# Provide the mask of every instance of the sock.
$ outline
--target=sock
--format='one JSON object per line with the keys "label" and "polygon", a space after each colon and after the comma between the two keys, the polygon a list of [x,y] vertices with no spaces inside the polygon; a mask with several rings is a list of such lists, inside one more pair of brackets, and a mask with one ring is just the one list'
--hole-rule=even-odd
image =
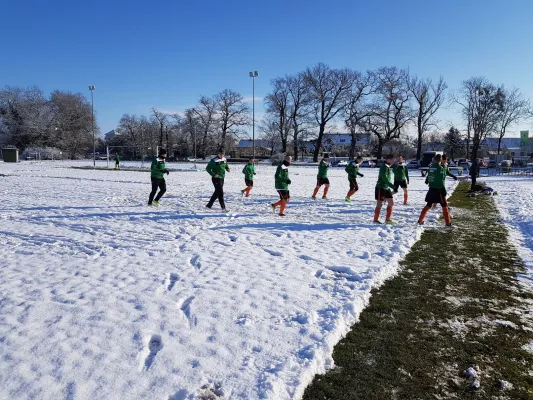
{"label": "sock", "polygon": [[389,221],[391,217],[393,208],[394,207],[389,205],[386,210],[386,221]]}
{"label": "sock", "polygon": [[451,222],[451,220],[448,207],[447,206],[442,208],[443,212],[443,216],[446,224],[450,224]]}
{"label": "sock", "polygon": [[327,194],[329,189],[330,188],[326,186],[324,190],[323,194],[324,198]]}
{"label": "sock", "polygon": [[282,202],[281,200],[280,200],[272,205],[275,207],[281,206]]}
{"label": "sock", "polygon": [[425,206],[421,212],[418,222],[421,223],[423,223],[425,218],[427,214],[430,209],[428,206]]}
{"label": "sock", "polygon": [[283,202],[280,206],[280,215],[283,214],[286,207],[286,203]]}
{"label": "sock", "polygon": [[377,208],[376,206],[374,214],[374,222],[378,222],[381,210],[381,208]]}
{"label": "sock", "polygon": [[354,193],[355,194],[356,191],[354,190],[349,190],[347,194],[347,197],[351,197]]}
{"label": "sock", "polygon": [[408,200],[408,192],[404,192],[404,204],[407,204]]}
{"label": "sock", "polygon": [[314,196],[315,198],[319,190],[319,187],[315,187],[313,194],[313,198]]}

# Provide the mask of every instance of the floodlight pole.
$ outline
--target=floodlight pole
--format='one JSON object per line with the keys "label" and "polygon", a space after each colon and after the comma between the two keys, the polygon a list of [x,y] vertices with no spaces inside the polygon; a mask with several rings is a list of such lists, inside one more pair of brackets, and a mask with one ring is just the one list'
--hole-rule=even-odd
{"label": "floodlight pole", "polygon": [[196,161],[197,163],[196,157],[197,159],[196,153],[197,155],[196,145],[197,147],[197,130],[196,123],[194,123],[194,167],[195,171],[197,168]]}
{"label": "floodlight pole", "polygon": [[88,87],[90,91],[91,95],[91,102],[92,118],[92,122],[93,150],[93,167],[95,167],[95,140],[94,121],[94,110],[93,93],[94,89],[95,91],[95,86],[92,85]]}
{"label": "floodlight pole", "polygon": [[252,77],[253,83],[253,90],[252,105],[253,103],[252,112],[253,115],[252,120],[252,156],[255,162],[255,77],[259,76],[257,71],[252,71],[254,72],[249,72],[249,76]]}

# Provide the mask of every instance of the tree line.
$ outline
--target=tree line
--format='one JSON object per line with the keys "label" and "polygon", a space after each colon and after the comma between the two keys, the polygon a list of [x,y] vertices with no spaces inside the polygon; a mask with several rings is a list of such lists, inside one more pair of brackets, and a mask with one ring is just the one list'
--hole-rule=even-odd
{"label": "tree line", "polygon": [[[372,153],[380,159],[384,150],[396,146],[415,132],[416,158],[420,159],[424,142],[440,128],[437,113],[443,108],[460,107],[465,126],[464,135],[454,126],[445,135],[446,146],[457,153],[461,151],[462,143],[466,138],[466,154],[476,159],[481,144],[486,137],[497,137],[500,143],[510,127],[533,116],[529,100],[517,89],[508,89],[479,76],[463,81],[457,93],[447,93],[448,86],[442,77],[435,81],[417,76],[408,70],[392,66],[364,72],[348,68],[332,68],[321,62],[300,72],[272,79],[270,90],[264,98],[266,115],[258,124],[262,137],[273,144],[279,143],[281,152],[291,154],[296,158],[303,143],[310,140],[314,142],[313,159],[317,162],[326,133],[334,129],[347,132],[352,138],[348,154],[353,158],[359,150],[356,144],[361,135],[371,135],[373,146]],[[192,156],[203,157],[233,148],[238,140],[247,136],[245,128],[251,125],[250,109],[242,95],[228,89],[211,96],[201,96],[196,106],[179,113],[167,113],[153,108],[148,116],[124,114],[119,121],[119,134],[108,139],[108,146],[128,146],[133,156],[138,157],[154,153],[157,146],[166,147],[171,155],[177,157]],[[72,157],[82,154],[92,147],[91,111],[89,102],[83,94],[55,91],[47,99],[39,88],[6,87],[0,91],[0,137],[22,149],[29,146],[53,146],[63,150]]]}

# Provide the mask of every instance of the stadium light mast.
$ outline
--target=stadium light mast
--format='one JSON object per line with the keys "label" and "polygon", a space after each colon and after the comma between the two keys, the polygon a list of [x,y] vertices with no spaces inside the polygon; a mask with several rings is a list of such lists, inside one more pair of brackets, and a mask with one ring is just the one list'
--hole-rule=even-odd
{"label": "stadium light mast", "polygon": [[92,120],[92,126],[93,146],[93,167],[95,167],[95,140],[94,121],[94,110],[93,93],[94,89],[95,91],[95,86],[92,85],[88,87],[90,91],[91,95],[91,100]]}
{"label": "stadium light mast", "polygon": [[252,111],[253,116],[252,119],[252,149],[253,153],[252,156],[255,162],[255,77],[258,77],[258,72],[256,71],[252,71],[254,72],[249,72],[249,76],[252,78],[253,82],[253,93],[252,102],[253,106]]}

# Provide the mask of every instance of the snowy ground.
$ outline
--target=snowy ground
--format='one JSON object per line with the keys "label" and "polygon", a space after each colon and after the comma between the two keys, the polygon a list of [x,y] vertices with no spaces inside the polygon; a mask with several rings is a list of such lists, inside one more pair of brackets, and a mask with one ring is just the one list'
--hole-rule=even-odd
{"label": "snowy ground", "polygon": [[[145,172],[92,171],[68,168],[73,162],[0,164],[0,399],[187,399],[210,391],[230,399],[298,399],[313,376],[331,365],[332,348],[355,321],[368,300],[370,289],[397,272],[398,263],[421,234],[416,224],[426,190],[422,177],[412,174],[410,206],[398,205],[393,214],[396,226],[372,225],[376,170],[361,170],[365,175],[351,205],[343,203],[348,184],[343,168],[330,171],[330,200],[313,202],[310,198],[315,182],[316,168],[296,167],[290,168],[292,200],[283,219],[270,211],[269,203],[278,199],[273,187],[274,166],[259,166],[251,198],[242,203],[239,192],[243,185],[242,165],[236,165],[225,181],[230,216],[220,213],[217,203],[211,212],[203,208],[213,189],[206,171],[172,172],[167,179],[168,191],[159,209],[146,207],[150,176]],[[426,225],[440,224],[434,211]],[[524,224],[523,235],[531,231],[531,211],[529,207],[529,228]],[[506,203],[505,190],[500,189],[500,200]],[[450,191],[456,182],[448,181]]]}
{"label": "snowy ground", "polygon": [[503,219],[508,229],[511,241],[516,245],[519,255],[524,262],[527,268],[527,272],[522,277],[522,282],[533,290],[533,177],[505,176],[482,178],[489,186],[497,191],[498,195],[494,197]]}

